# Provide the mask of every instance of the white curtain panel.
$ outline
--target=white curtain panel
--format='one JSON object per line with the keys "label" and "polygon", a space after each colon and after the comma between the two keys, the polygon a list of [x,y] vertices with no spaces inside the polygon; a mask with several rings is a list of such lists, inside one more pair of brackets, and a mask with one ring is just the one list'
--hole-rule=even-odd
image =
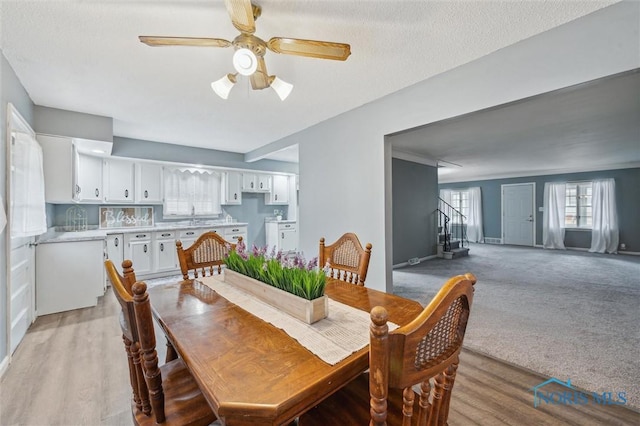
{"label": "white curtain panel", "polygon": [[593,180],[592,187],[592,203],[593,215],[592,238],[590,252],[607,253],[617,253],[619,238],[619,232],[616,203],[615,190],[615,183],[614,179]]}
{"label": "white curtain panel", "polygon": [[543,205],[544,203],[543,222],[543,247],[547,249],[565,249],[564,243],[565,229],[566,183],[553,183],[545,182]]}
{"label": "white curtain panel", "polygon": [[191,174],[178,169],[166,169],[164,173],[164,188],[165,192],[163,210],[163,215],[172,215],[187,216],[191,214],[191,204],[190,202],[192,190],[190,187]]}
{"label": "white curtain panel", "polygon": [[42,148],[31,135],[24,133],[15,133],[14,142],[11,149],[12,157],[11,193],[13,202],[11,204],[11,238],[28,237],[43,234],[47,231]]}
{"label": "white curtain panel", "polygon": [[483,223],[482,212],[481,187],[473,187],[469,189],[469,215],[467,223],[467,238],[472,242],[483,242]]}
{"label": "white curtain panel", "polygon": [[198,197],[194,197],[193,202],[196,215],[204,215],[221,214],[221,208],[220,190],[221,186],[221,176],[219,173],[211,171],[194,173],[194,181],[195,189],[194,193],[199,195]]}
{"label": "white curtain panel", "polygon": [[2,197],[0,194],[0,234],[3,232],[6,225],[6,215],[4,206],[4,202]]}
{"label": "white curtain panel", "polygon": [[440,198],[446,202],[446,203],[451,204],[451,190],[443,189],[441,189],[440,192]]}

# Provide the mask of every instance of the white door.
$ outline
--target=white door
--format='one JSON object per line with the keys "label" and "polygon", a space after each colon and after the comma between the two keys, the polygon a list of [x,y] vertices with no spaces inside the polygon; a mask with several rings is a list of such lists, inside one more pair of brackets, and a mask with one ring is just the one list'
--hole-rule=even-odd
{"label": "white door", "polygon": [[[35,237],[11,237],[10,233],[14,200],[13,185],[16,174],[25,172],[14,167],[12,160],[12,148],[14,144],[17,132],[30,133],[35,139],[35,134],[12,104],[8,104],[8,124],[7,165],[7,188],[8,188],[6,213],[8,218],[7,226],[4,231],[7,235],[8,245],[8,257],[7,261],[8,269],[7,296],[8,294],[6,320],[8,325],[7,336],[9,352],[7,355],[11,356],[23,338],[28,328],[36,318],[35,293]],[[16,209],[16,215],[20,214]]]}
{"label": "white door", "polygon": [[502,220],[503,244],[534,246],[535,218],[535,205],[534,201],[535,187],[535,183],[518,184],[502,185]]}

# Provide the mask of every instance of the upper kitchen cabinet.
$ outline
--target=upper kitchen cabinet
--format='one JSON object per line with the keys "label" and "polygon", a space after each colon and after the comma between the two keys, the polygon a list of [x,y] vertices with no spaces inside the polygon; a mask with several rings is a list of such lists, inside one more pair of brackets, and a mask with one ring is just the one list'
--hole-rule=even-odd
{"label": "upper kitchen cabinet", "polygon": [[163,199],[162,184],[163,177],[162,172],[162,165],[151,163],[140,162],[136,164],[135,179],[136,203],[147,204],[162,204]]}
{"label": "upper kitchen cabinet", "polygon": [[242,198],[242,175],[238,172],[229,171],[222,174],[222,204],[227,205],[237,205],[241,204]]}
{"label": "upper kitchen cabinet", "polygon": [[49,203],[63,203],[78,202],[97,203],[103,201],[102,168],[103,158],[86,153],[109,155],[111,151],[111,143],[105,142],[46,135],[37,135],[37,139],[43,149],[43,165],[45,181],[45,200]]}
{"label": "upper kitchen cabinet", "polygon": [[108,203],[134,203],[134,164],[132,161],[113,158],[106,158],[103,163],[104,201]]}
{"label": "upper kitchen cabinet", "polygon": [[286,175],[274,175],[271,177],[272,181],[271,190],[269,194],[265,194],[265,204],[270,205],[289,204],[290,181],[290,177]]}
{"label": "upper kitchen cabinet", "polygon": [[78,153],[76,157],[76,169],[77,171],[75,189],[75,196],[73,201],[80,202],[102,202],[103,194],[103,181],[102,170],[103,162],[101,158]]}
{"label": "upper kitchen cabinet", "polygon": [[270,175],[265,174],[253,173],[246,173],[246,172],[242,174],[242,192],[269,192],[271,187],[270,186]]}

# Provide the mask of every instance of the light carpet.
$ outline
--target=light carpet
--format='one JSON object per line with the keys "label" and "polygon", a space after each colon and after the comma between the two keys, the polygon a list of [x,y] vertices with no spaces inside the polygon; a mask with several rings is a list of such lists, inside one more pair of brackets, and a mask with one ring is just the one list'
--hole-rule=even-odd
{"label": "light carpet", "polygon": [[[473,306],[465,340],[465,346],[504,361],[565,381],[569,378],[574,386],[590,392],[626,392],[628,405],[640,409],[640,256],[595,254],[579,251],[564,251],[496,245],[471,244],[470,256],[452,260],[436,259],[393,271],[394,293],[427,304],[449,277],[471,271],[477,278]],[[531,388],[539,383],[530,383]]]}

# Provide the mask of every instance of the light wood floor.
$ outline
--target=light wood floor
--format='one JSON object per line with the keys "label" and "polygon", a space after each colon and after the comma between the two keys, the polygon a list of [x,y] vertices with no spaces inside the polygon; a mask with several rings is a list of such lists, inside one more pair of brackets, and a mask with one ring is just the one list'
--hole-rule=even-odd
{"label": "light wood floor", "polygon": [[[11,365],[0,383],[0,425],[132,425],[130,409],[130,389],[127,365],[118,323],[118,305],[110,289],[96,307],[40,317],[31,328],[15,353]],[[640,425],[640,414],[620,406],[599,406],[591,403],[578,406],[557,405],[534,408],[531,387],[549,379],[470,351],[463,352],[455,384],[449,422],[451,426],[464,425]],[[158,331],[159,358],[164,359],[161,335]]]}

